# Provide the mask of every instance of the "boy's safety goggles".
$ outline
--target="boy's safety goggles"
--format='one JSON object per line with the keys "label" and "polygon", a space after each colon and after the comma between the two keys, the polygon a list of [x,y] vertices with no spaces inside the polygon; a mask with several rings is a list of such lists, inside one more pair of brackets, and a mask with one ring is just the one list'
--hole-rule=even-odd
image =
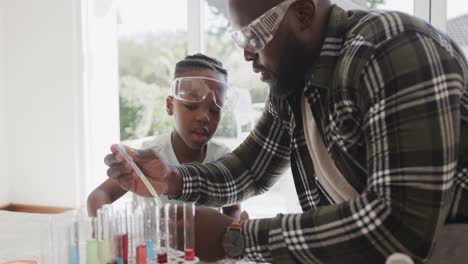
{"label": "boy's safety goggles", "polygon": [[257,53],[261,50],[273,39],[273,35],[279,26],[287,11],[291,4],[292,4],[298,0],[287,0],[283,2],[272,8],[256,19],[246,26],[238,30],[232,30],[231,35],[236,44],[241,48],[253,53]]}
{"label": "boy's safety goggles", "polygon": [[172,82],[171,89],[172,94],[176,99],[187,102],[198,103],[203,101],[207,96],[211,94],[213,96],[213,100],[218,107],[222,108],[227,97],[228,88],[227,84],[218,80],[204,77],[180,77],[182,78],[177,78]]}

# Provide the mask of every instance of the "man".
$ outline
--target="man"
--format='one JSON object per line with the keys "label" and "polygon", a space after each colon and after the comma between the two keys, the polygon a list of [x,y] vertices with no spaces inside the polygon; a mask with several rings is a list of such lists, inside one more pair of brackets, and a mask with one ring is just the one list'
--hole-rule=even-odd
{"label": "man", "polygon": [[[437,240],[444,232],[444,225],[454,222],[468,222],[468,84],[468,68],[462,53],[451,40],[420,20],[400,13],[355,11],[347,12],[325,0],[229,0],[229,9],[234,39],[244,50],[245,59],[252,62],[253,68],[270,87],[270,94],[261,118],[247,139],[235,150],[217,162],[204,165],[192,164],[180,167],[169,167],[147,152],[132,152],[136,160],[157,190],[174,198],[215,206],[235,203],[268,190],[290,164],[303,211],[302,214],[280,215],[271,219],[246,220],[239,225],[226,216],[207,210],[197,212],[197,251],[202,258],[213,259],[244,256],[253,260],[280,263],[384,263],[389,256],[397,252],[408,255],[416,262],[426,262],[430,257]],[[135,176],[112,146],[113,153],[106,157],[110,177],[119,181],[122,187],[138,193],[145,193]]]}

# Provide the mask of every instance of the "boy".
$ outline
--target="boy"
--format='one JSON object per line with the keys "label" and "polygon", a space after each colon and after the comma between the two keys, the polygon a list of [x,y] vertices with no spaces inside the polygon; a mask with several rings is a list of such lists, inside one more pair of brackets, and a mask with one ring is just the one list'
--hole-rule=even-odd
{"label": "boy", "polygon": [[[167,113],[174,118],[174,127],[172,132],[158,136],[154,139],[143,143],[143,147],[152,149],[163,160],[171,165],[178,165],[193,162],[199,162],[206,163],[214,161],[226,154],[231,152],[226,146],[210,141],[218,126],[227,90],[227,72],[219,61],[201,54],[197,54],[187,57],[176,64],[173,84],[171,88],[171,95],[167,97],[166,104]],[[105,204],[112,203],[124,195],[127,191],[121,188],[118,183],[111,179],[107,179],[89,195],[87,203],[89,216],[95,216],[97,210]],[[239,218],[240,210],[240,205],[236,204],[231,206],[223,207],[223,213],[235,218]]]}

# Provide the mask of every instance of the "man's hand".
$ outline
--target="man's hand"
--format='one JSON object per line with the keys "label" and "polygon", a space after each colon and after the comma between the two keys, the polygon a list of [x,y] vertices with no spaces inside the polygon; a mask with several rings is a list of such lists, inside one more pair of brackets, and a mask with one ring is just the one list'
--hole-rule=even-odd
{"label": "man's hand", "polygon": [[[182,179],[175,169],[173,169],[160,160],[156,153],[150,149],[144,150],[137,150],[125,147],[128,154],[134,161],[144,174],[158,194],[165,194],[173,196],[176,196],[180,195],[182,188]],[[107,173],[110,178],[115,180],[125,190],[133,192],[146,197],[151,196],[151,194],[139,177],[129,164],[125,161],[123,156],[117,151],[117,145],[112,145],[111,148],[112,153],[107,155],[104,160],[105,164],[109,167]]]}
{"label": "man's hand", "polygon": [[233,220],[234,219],[211,208],[200,208],[202,207],[196,209],[195,218],[195,248],[197,257],[204,261],[216,261],[226,257],[222,244],[223,235]]}

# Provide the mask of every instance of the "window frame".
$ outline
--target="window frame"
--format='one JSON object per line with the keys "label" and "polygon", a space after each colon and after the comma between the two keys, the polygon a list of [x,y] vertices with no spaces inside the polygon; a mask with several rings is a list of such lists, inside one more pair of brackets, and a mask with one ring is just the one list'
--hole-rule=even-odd
{"label": "window frame", "polygon": [[187,0],[187,20],[188,42],[188,54],[203,53],[205,50],[204,27],[204,9],[203,5],[205,0]]}
{"label": "window frame", "polygon": [[435,27],[440,30],[441,30],[446,33],[447,27],[447,0],[427,0],[430,4],[430,18],[429,22]]}

